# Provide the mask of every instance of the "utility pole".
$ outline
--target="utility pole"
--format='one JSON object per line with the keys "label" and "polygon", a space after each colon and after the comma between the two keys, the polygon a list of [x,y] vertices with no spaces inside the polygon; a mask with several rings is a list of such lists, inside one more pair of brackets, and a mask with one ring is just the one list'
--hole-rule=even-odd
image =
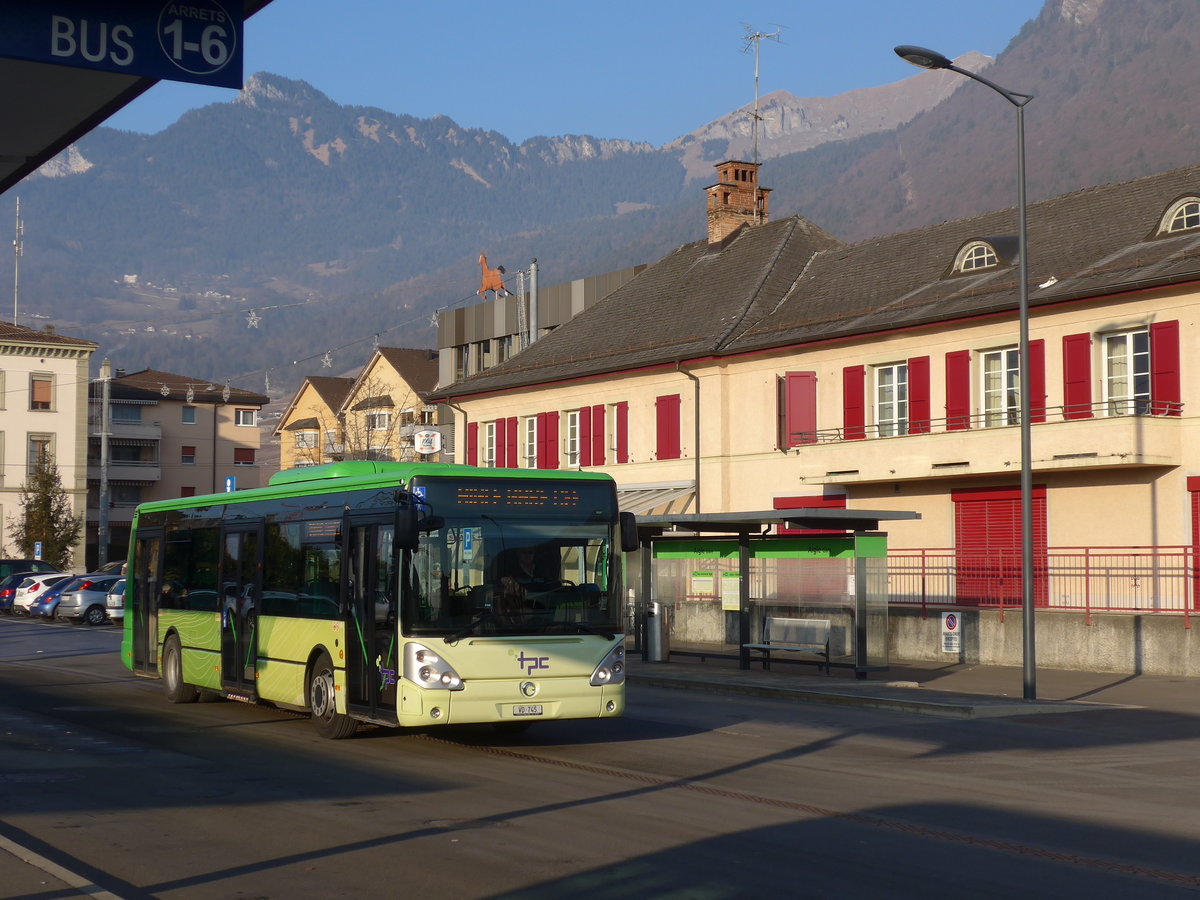
{"label": "utility pole", "polygon": [[13,243],[14,253],[14,276],[13,299],[13,324],[17,325],[19,288],[19,269],[20,259],[23,254],[23,225],[20,210],[20,198],[19,195],[16,199],[16,222],[15,235]]}
{"label": "utility pole", "polygon": [[[750,26],[742,23],[745,30],[743,52],[748,52],[752,44],[754,49],[755,66],[754,71],[754,110],[752,114],[752,132],[753,148],[752,161],[756,166],[759,162],[758,135],[759,122],[764,118],[760,115],[759,97],[760,48],[762,39],[772,39],[779,43],[781,30],[780,26],[776,26],[776,30],[770,33],[764,33],[753,30]],[[754,184],[754,211],[756,223],[762,224],[762,213],[759,200],[759,184],[756,177]]]}
{"label": "utility pole", "polygon": [[105,358],[100,365],[101,395],[100,448],[100,469],[97,541],[97,569],[108,561],[109,529],[109,438],[111,370],[110,360]]}
{"label": "utility pole", "polygon": [[529,343],[531,344],[538,339],[540,327],[538,304],[538,269],[537,258],[532,258],[530,265],[529,333]]}

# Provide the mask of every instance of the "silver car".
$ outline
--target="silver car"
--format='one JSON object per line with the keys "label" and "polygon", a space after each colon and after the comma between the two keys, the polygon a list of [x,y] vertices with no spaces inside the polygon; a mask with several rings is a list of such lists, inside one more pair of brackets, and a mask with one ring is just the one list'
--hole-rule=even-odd
{"label": "silver car", "polygon": [[90,625],[102,625],[108,620],[106,609],[108,593],[121,577],[119,574],[91,574],[80,576],[63,590],[55,614],[55,618],[86,622]]}
{"label": "silver car", "polygon": [[12,610],[13,615],[31,616],[30,609],[40,598],[47,588],[66,579],[76,577],[68,573],[32,574],[25,579],[17,589],[14,595]]}
{"label": "silver car", "polygon": [[106,609],[108,618],[117,622],[123,621],[126,579],[122,577],[113,586],[107,594],[106,603]]}

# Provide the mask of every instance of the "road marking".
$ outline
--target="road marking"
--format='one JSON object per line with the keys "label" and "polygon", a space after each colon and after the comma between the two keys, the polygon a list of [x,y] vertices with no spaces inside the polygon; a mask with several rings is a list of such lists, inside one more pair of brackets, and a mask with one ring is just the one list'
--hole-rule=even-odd
{"label": "road marking", "polygon": [[98,900],[123,900],[119,896],[102,888],[83,876],[76,874],[28,848],[0,835],[0,848],[27,863],[56,878],[89,897]]}

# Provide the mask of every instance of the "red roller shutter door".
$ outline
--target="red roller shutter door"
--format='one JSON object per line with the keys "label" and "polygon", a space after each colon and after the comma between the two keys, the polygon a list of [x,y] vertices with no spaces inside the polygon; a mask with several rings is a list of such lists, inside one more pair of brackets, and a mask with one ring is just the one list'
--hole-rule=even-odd
{"label": "red roller shutter door", "polygon": [[[1019,605],[1021,601],[1021,533],[1020,492],[1018,488],[955,491],[952,495],[955,511],[956,594],[958,603],[966,605]],[[1044,486],[1034,486],[1032,500],[1033,528],[1034,603],[1040,607],[1047,604],[1047,555],[1046,494]]]}

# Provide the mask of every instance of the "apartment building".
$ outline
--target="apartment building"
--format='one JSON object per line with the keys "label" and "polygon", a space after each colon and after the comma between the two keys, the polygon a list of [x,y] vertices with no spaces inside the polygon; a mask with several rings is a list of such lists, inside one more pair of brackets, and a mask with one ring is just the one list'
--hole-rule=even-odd
{"label": "apartment building", "polygon": [[[56,463],[62,484],[77,515],[84,515],[87,496],[86,433],[89,361],[98,346],[93,342],[57,334],[50,327],[40,331],[16,325],[0,324],[0,543],[6,556],[18,555],[10,537],[10,528],[20,517],[20,495],[27,475],[40,457],[51,455]],[[75,565],[83,566],[84,550],[81,544],[74,556]]]}
{"label": "apartment building", "polygon": [[[265,395],[178,374],[149,369],[131,373],[118,369],[110,379],[108,411],[108,559],[123,557],[127,549],[129,531],[135,507],[142,502],[254,488],[266,482],[257,462],[260,448],[259,410],[270,400]],[[95,562],[100,501],[103,383],[92,383],[87,447],[88,525],[89,560]]]}

